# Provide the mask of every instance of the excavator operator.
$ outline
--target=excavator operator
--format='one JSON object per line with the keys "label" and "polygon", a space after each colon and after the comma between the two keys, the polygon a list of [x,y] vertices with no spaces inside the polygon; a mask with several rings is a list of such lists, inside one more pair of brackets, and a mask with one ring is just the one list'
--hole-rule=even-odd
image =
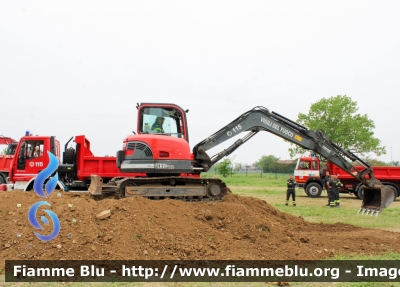
{"label": "excavator operator", "polygon": [[163,117],[157,117],[156,120],[151,127],[151,131],[157,132],[160,133],[164,133],[163,126],[163,124],[165,120]]}

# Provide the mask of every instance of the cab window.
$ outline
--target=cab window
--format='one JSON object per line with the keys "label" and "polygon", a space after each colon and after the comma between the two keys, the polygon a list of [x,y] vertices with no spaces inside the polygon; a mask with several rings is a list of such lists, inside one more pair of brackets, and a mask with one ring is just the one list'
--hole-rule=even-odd
{"label": "cab window", "polygon": [[17,144],[18,143],[12,143],[8,145],[7,149],[5,154],[8,155],[14,155],[16,150]]}
{"label": "cab window", "polygon": [[316,161],[312,161],[312,169],[314,170],[318,170],[318,165]]}
{"label": "cab window", "polygon": [[35,141],[29,140],[31,141],[27,141],[26,156],[28,158],[38,158],[43,156],[44,145],[44,141],[43,140],[39,140]]}
{"label": "cab window", "polygon": [[177,137],[182,137],[181,126],[182,126],[180,113],[176,109],[156,108],[144,108],[142,111],[140,127],[142,133],[165,134]]}
{"label": "cab window", "polygon": [[300,169],[310,169],[310,162],[306,161],[302,161],[301,163],[300,161]]}

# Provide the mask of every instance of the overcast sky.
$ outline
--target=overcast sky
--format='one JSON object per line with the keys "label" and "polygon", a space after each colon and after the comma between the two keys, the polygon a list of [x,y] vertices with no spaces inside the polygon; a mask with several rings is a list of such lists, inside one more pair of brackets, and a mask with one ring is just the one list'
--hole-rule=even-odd
{"label": "overcast sky", "polygon": [[[357,101],[360,113],[368,115],[376,125],[375,134],[387,149],[387,154],[379,159],[387,161],[400,159],[399,131],[400,71],[400,1],[203,1],[0,1],[0,77],[1,119],[0,134],[18,139],[28,130],[41,135],[56,135],[63,146],[71,136],[83,134],[89,138],[95,155],[114,155],[122,146],[122,139],[136,128],[136,102],[171,102],[189,110],[190,148],[254,106],[263,106],[296,121],[299,112],[307,113],[310,105],[324,97],[346,95]],[[251,164],[264,155],[272,154],[288,160],[288,144],[277,136],[261,132],[235,152],[235,162]],[[214,154],[226,147],[222,145],[209,154]]]}

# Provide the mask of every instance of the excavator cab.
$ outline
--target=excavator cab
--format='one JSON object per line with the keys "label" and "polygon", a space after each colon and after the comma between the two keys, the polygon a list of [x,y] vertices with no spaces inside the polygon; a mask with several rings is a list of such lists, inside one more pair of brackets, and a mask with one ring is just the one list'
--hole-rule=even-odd
{"label": "excavator cab", "polygon": [[[16,148],[18,144],[18,142],[13,139],[9,137],[7,137],[0,135],[0,146],[7,145],[5,149],[5,155],[14,155]],[[3,147],[0,148],[3,150]]]}
{"label": "excavator cab", "polygon": [[13,142],[9,144],[6,149],[5,154],[6,155],[14,155],[18,144],[18,142]]}
{"label": "excavator cab", "polygon": [[138,110],[138,126],[137,128],[138,134],[159,134],[185,139],[188,143],[188,134],[187,127],[186,114],[188,110],[184,111],[183,109],[178,106],[174,104],[163,104],[143,103],[137,106]]}

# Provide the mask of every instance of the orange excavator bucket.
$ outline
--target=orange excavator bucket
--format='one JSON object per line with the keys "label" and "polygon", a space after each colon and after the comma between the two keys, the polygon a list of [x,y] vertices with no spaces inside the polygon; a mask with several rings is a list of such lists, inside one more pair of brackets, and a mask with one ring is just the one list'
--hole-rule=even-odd
{"label": "orange excavator bucket", "polygon": [[397,195],[395,190],[387,186],[380,184],[375,184],[373,187],[363,186],[364,189],[362,205],[358,213],[369,215],[375,215],[377,216],[387,207],[395,200]]}

